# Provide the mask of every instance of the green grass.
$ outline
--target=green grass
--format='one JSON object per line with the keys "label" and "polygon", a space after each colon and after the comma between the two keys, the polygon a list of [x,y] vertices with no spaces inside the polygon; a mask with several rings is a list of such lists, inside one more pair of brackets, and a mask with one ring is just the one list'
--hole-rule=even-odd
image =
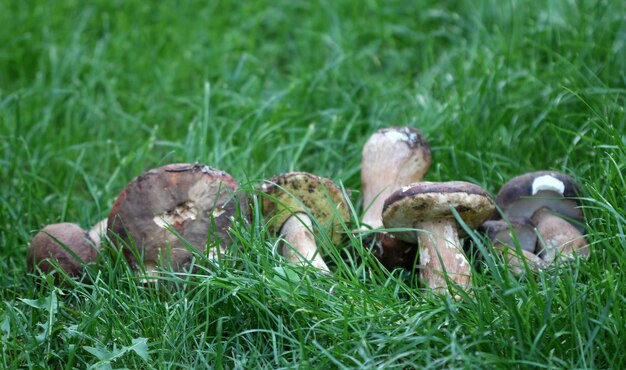
{"label": "green grass", "polygon": [[[102,1],[0,1],[0,301],[0,368],[97,368],[258,367],[363,368],[626,368],[626,285],[626,114],[626,4],[622,1],[324,1],[231,1],[182,2]],[[228,171],[242,183],[254,206],[258,200],[250,189],[261,180],[287,170],[307,171],[330,178],[350,189],[356,217],[361,213],[360,150],[367,137],[379,127],[408,124],[422,130],[433,147],[433,161],[427,181],[465,180],[480,184],[493,194],[509,179],[524,172],[545,169],[561,170],[582,182],[591,258],[517,280],[494,260],[480,261],[472,297],[459,301],[423,294],[409,273],[384,271],[365,255],[357,238],[344,245],[361,251],[366,262],[352,267],[331,254],[332,277],[287,266],[276,253],[277,240],[266,235],[266,225],[255,207],[251,221],[238,223],[231,233],[236,247],[219,266],[205,266],[180,289],[144,289],[118,256],[105,256],[84,281],[60,288],[26,273],[26,248],[34,233],[48,223],[71,221],[88,228],[107,215],[116,196],[131,179],[150,168],[168,163],[197,161]],[[477,236],[467,244],[476,249],[491,247]]]}

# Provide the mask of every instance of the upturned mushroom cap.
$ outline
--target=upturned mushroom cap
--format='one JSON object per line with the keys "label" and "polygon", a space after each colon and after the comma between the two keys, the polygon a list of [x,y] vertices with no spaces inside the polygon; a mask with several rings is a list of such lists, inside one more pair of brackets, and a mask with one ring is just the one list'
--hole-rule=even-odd
{"label": "upturned mushroom cap", "polygon": [[[39,232],[35,236],[30,243],[28,252],[27,263],[29,271],[34,271],[38,267],[43,273],[48,273],[55,270],[49,260],[57,260],[60,267],[64,269],[70,276],[76,277],[82,275],[83,271],[83,266],[80,261],[81,260],[85,263],[89,263],[96,260],[99,252],[94,248],[93,241],[88,237],[88,232],[77,225],[72,223],[60,223],[46,226]],[[81,259],[78,260],[61,245],[63,245],[70,250]]]}
{"label": "upturned mushroom cap", "polygon": [[288,218],[299,212],[311,214],[317,221],[323,230],[331,239],[334,244],[339,244],[344,236],[344,232],[340,221],[346,222],[350,220],[349,206],[340,188],[329,179],[323,178],[304,172],[290,172],[272,178],[260,186],[260,190],[268,195],[262,198],[262,210],[265,217],[272,220],[268,227],[271,233],[278,235],[282,226]]}
{"label": "upturned mushroom cap", "polygon": [[170,164],[149,171],[132,180],[118,197],[108,218],[108,237],[114,242],[121,241],[125,257],[133,267],[137,269],[137,261],[129,247],[134,243],[143,257],[144,265],[156,266],[159,260],[166,262],[170,259],[173,269],[179,270],[187,265],[192,259],[192,255],[177,235],[167,228],[172,228],[187,242],[202,251],[206,250],[208,243],[218,242],[222,251],[231,244],[228,232],[238,208],[243,216],[247,214],[247,204],[245,198],[238,195],[238,183],[234,178],[225,172],[208,166],[196,164]]}
{"label": "upturned mushroom cap", "polygon": [[538,209],[546,207],[567,218],[572,219],[580,223],[577,227],[581,232],[585,230],[580,224],[584,223],[584,217],[578,201],[572,198],[581,196],[581,188],[574,179],[562,173],[554,171],[537,171],[518,176],[512,179],[502,187],[496,198],[497,205],[509,218],[518,217],[530,219]]}
{"label": "upturned mushroom cap", "polygon": [[[383,222],[386,228],[413,228],[422,221],[442,219],[455,221],[454,209],[469,228],[475,229],[490,217],[495,208],[491,196],[483,189],[476,185],[461,181],[453,181],[451,182],[425,182],[412,184],[397,190],[386,199],[383,211]],[[399,232],[394,234],[397,238],[410,242],[415,240],[415,232]],[[463,235],[463,231],[459,229],[459,235]]]}

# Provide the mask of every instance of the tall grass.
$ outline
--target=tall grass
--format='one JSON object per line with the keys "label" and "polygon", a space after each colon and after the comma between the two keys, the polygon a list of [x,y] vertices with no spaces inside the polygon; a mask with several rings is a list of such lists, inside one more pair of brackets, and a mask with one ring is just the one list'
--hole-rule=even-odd
{"label": "tall grass", "polygon": [[[453,368],[626,368],[625,265],[626,73],[626,5],[621,1],[390,1],[232,2],[12,1],[0,0],[0,215],[0,348],[0,367],[91,368],[166,368],[170,367]],[[289,265],[277,254],[277,239],[269,236],[252,187],[263,179],[288,170],[310,171],[350,188],[355,216],[361,215],[360,152],[363,143],[376,128],[407,124],[421,129],[433,147],[433,164],[426,178],[433,181],[464,180],[480,184],[493,194],[510,178],[528,171],[554,168],[581,181],[591,257],[516,280],[496,258],[477,258],[473,294],[460,301],[421,292],[416,277],[404,271],[387,272],[365,252],[358,237],[341,246],[361,252],[362,263],[345,262],[336,252],[327,257],[334,274],[325,277],[307,269]],[[171,274],[160,287],[144,287],[118,254],[104,255],[84,280],[57,287],[51,278],[26,273],[25,253],[33,233],[48,223],[70,221],[89,227],[106,216],[125,183],[150,168],[168,163],[196,161],[218,167],[238,178],[252,205],[251,221],[238,221],[231,233],[235,246],[217,266],[198,254],[199,270],[185,279]],[[490,251],[491,244],[476,234],[465,243],[474,250]]]}

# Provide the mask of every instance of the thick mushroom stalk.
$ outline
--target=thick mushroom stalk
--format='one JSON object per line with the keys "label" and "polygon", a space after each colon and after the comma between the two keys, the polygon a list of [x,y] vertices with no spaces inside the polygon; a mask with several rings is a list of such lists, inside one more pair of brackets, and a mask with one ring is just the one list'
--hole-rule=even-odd
{"label": "thick mushroom stalk", "polygon": [[411,127],[402,127],[400,128],[388,128],[379,130],[371,136],[365,144],[362,151],[361,179],[363,191],[363,207],[367,209],[362,219],[363,223],[373,228],[379,228],[383,227],[382,213],[385,200],[393,191],[408,184],[422,181],[431,163],[431,153],[429,144],[420,131]]}
{"label": "thick mushroom stalk", "polygon": [[[365,231],[370,227],[375,229],[383,227],[382,212],[385,200],[393,191],[408,184],[422,181],[431,163],[431,153],[429,144],[420,131],[410,127],[380,129],[374,133],[365,144],[362,151],[361,179],[363,191],[363,206],[366,210],[362,221],[365,226],[361,229]],[[393,235],[381,232],[372,237],[365,240],[365,244],[373,245],[373,253],[385,267],[391,269],[397,267],[410,269],[414,266],[416,250],[415,241],[408,242],[396,239]]]}
{"label": "thick mushroom stalk", "polygon": [[533,215],[532,220],[537,225],[536,229],[540,237],[539,243],[543,246],[538,254],[545,262],[550,263],[558,259],[572,259],[575,255],[582,256],[587,256],[589,252],[588,244],[585,238],[579,230],[567,221],[555,214],[547,208],[541,208]]}
{"label": "thick mushroom stalk", "polygon": [[[342,222],[348,222],[350,218],[349,209],[341,189],[330,180],[303,172],[292,172],[277,176],[265,182],[259,190],[267,195],[262,198],[262,210],[265,217],[270,220],[269,229],[272,234],[281,236],[286,241],[281,248],[281,254],[291,261],[302,264],[310,264],[326,274],[329,270],[317,245],[315,233],[320,231],[326,234],[333,244],[338,245],[344,236]],[[313,228],[313,223],[308,215],[313,216],[320,228]]]}
{"label": "thick mushroom stalk", "polygon": [[443,219],[444,220],[433,220],[417,222],[413,225],[418,230],[417,235],[419,242],[419,262],[422,267],[421,276],[426,283],[428,287],[437,290],[447,287],[446,275],[453,281],[461,287],[465,287],[469,286],[470,273],[470,266],[467,258],[462,249],[460,241],[458,236],[459,232],[456,221]]}
{"label": "thick mushroom stalk", "polygon": [[411,184],[392,193],[385,203],[383,214],[384,225],[389,228],[410,228],[416,230],[409,232],[397,232],[396,237],[405,241],[419,239],[420,253],[421,276],[429,288],[439,291],[448,287],[446,276],[452,281],[465,288],[469,286],[471,268],[462,248],[459,237],[465,234],[455,219],[457,214],[470,229],[475,229],[490,217],[495,208],[489,194],[478,186],[466,182],[456,181],[440,183],[428,182]]}
{"label": "thick mushroom stalk", "polygon": [[297,263],[309,263],[314,267],[325,273],[329,273],[329,269],[318,250],[314,235],[312,234],[313,225],[309,217],[303,213],[299,212],[288,218],[280,229],[280,235],[285,240],[281,249],[281,254],[291,261]]}

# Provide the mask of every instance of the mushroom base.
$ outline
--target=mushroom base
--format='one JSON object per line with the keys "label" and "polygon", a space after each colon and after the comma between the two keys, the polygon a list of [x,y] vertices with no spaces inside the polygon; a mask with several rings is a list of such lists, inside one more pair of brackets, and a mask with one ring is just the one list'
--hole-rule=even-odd
{"label": "mushroom base", "polygon": [[448,283],[448,279],[464,288],[469,287],[470,277],[470,265],[462,249],[458,236],[458,230],[454,220],[450,221],[443,219],[438,220],[418,222],[415,226],[418,230],[419,248],[419,260],[421,267],[421,277],[427,287],[439,291],[447,289]]}
{"label": "mushroom base", "polygon": [[317,248],[316,242],[312,230],[312,223],[309,217],[303,213],[298,213],[288,218],[281,228],[280,233],[285,241],[281,249],[281,254],[291,261],[302,264],[309,264],[317,268],[326,273],[330,272],[328,268]]}

